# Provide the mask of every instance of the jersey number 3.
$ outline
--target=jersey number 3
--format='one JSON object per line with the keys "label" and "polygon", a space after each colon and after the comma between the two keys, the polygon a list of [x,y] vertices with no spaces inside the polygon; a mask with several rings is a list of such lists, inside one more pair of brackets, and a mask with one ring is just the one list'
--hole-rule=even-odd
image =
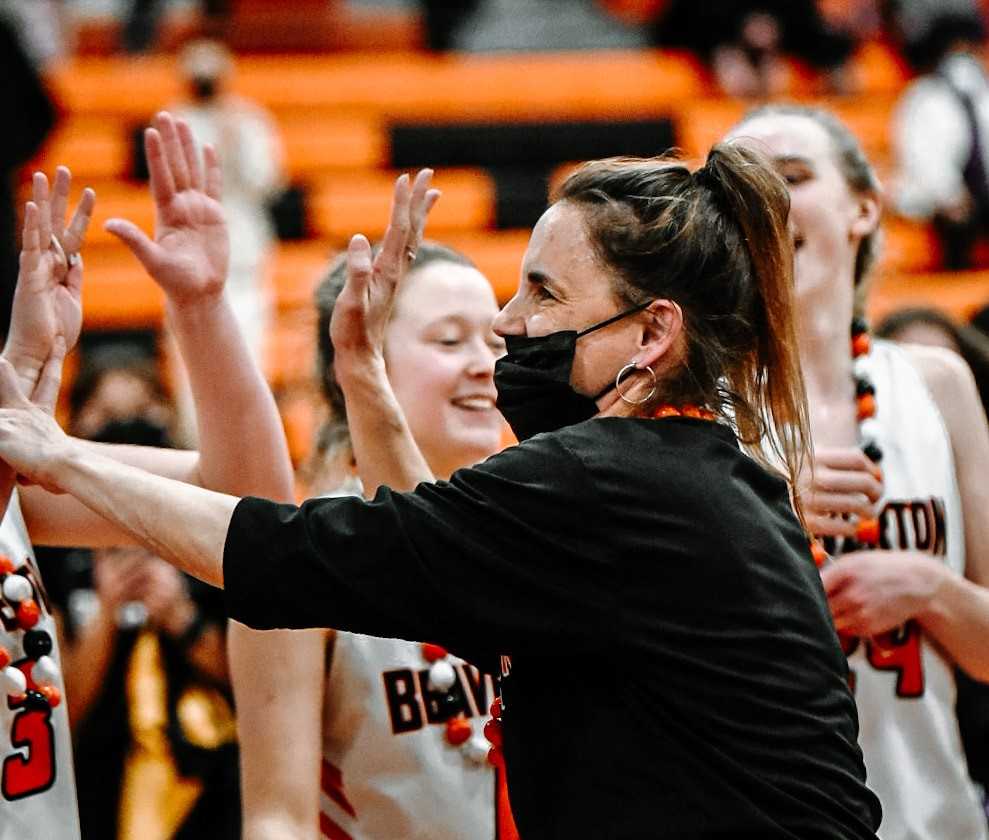
{"label": "jersey number 3", "polygon": [[50,720],[51,710],[21,709],[14,718],[11,733],[11,743],[14,748],[27,750],[26,757],[18,751],[4,759],[2,771],[2,792],[5,799],[16,800],[48,790],[55,782],[55,752],[54,733]]}

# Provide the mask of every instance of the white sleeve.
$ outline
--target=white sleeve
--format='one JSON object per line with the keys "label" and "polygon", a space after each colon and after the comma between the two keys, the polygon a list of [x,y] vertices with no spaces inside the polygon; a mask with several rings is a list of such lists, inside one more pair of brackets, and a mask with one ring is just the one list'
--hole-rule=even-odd
{"label": "white sleeve", "polygon": [[952,203],[964,190],[962,171],[971,149],[971,136],[969,122],[958,99],[938,81],[925,78],[913,84],[905,93],[897,107],[893,120],[893,142],[896,165],[895,202],[901,212],[912,217],[929,218],[941,207]]}

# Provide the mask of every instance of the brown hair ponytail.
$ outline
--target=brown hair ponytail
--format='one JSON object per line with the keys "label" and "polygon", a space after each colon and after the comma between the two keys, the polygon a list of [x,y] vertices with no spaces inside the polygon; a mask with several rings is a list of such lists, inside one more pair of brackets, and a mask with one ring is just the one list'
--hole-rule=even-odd
{"label": "brown hair ponytail", "polygon": [[788,231],[789,195],[784,182],[757,152],[740,144],[718,144],[712,148],[701,174],[701,184],[707,181],[722,194],[730,213],[740,228],[751,269],[757,299],[753,308],[755,352],[742,358],[732,386],[737,405],[736,421],[741,439],[748,442],[765,433],[767,421],[772,427],[767,437],[772,452],[786,468],[792,487],[797,487],[796,480],[809,447],[809,413],[797,348],[792,241]]}
{"label": "brown hair ponytail", "polygon": [[687,359],[681,370],[662,381],[660,400],[707,405],[730,419],[753,456],[768,466],[783,464],[793,487],[809,447],[808,411],[795,340],[792,243],[787,228],[789,195],[785,184],[758,150],[739,144],[718,144],[712,149],[705,166],[693,174],[677,160],[620,158],[587,163],[562,184],[556,199],[580,205],[597,256],[617,277],[617,294],[630,306],[662,297],[677,302],[684,314]]}

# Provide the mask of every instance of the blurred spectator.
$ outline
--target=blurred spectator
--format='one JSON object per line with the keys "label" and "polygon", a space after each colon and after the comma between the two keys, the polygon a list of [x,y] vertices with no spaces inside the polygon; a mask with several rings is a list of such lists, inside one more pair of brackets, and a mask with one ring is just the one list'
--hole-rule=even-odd
{"label": "blurred spectator", "polygon": [[878,336],[900,342],[947,348],[960,355],[972,371],[987,417],[989,417],[989,338],[974,327],[957,322],[940,310],[925,308],[907,308],[890,314],[878,326],[875,331]]}
{"label": "blurred spectator", "polygon": [[62,0],[0,0],[0,12],[13,22],[27,54],[36,67],[42,69],[66,55],[65,33],[62,20]]}
{"label": "blurred spectator", "polygon": [[34,63],[29,56],[18,34],[17,24],[10,15],[11,8],[0,5],[0,73],[3,79],[3,109],[11,118],[0,138],[0,341],[5,340],[9,327],[11,309],[18,268],[17,212],[14,183],[19,169],[35,155],[56,123],[56,111]]}
{"label": "blurred spectator", "polygon": [[259,356],[269,317],[269,303],[265,280],[265,263],[275,236],[269,206],[282,185],[281,148],[273,120],[260,106],[235,95],[228,90],[234,68],[232,57],[226,48],[217,42],[201,40],[191,43],[181,52],[179,68],[190,99],[169,109],[177,117],[187,120],[199,142],[213,145],[219,154],[223,170],[223,201],[230,233],[231,263],[226,289],[234,308],[234,312],[253,352]]}
{"label": "blurred spectator", "polygon": [[893,199],[901,212],[909,217],[932,221],[941,241],[945,267],[953,270],[971,267],[974,242],[986,232],[989,215],[989,82],[980,59],[985,33],[980,15],[950,13],[931,18],[926,29],[911,44],[911,56],[922,75],[908,86],[898,105],[893,120],[893,142],[897,169]]}
{"label": "blurred spectator", "polygon": [[986,305],[975,312],[971,317],[970,322],[971,326],[978,330],[984,335],[989,337],[989,305]]}
{"label": "blurred spectator", "polygon": [[451,3],[440,0],[421,0],[427,29],[427,42],[431,48],[439,50],[450,49],[476,52],[493,51],[541,51],[640,47],[646,44],[645,32],[639,28],[625,25],[606,11],[597,0],[467,0],[461,3]]}
{"label": "blurred spectator", "polygon": [[[161,18],[167,4],[167,0],[133,0],[122,31],[122,45],[125,51],[131,53],[139,53],[153,48],[157,41]],[[231,0],[199,0],[203,18],[203,31],[214,37],[221,34],[230,11]]]}
{"label": "blurred spectator", "polygon": [[696,0],[672,0],[654,27],[654,39],[659,46],[686,48],[695,52],[710,65],[721,88],[729,95],[763,97],[780,92],[785,81],[781,56],[787,54],[800,58],[816,69],[828,74],[832,87],[843,88],[842,70],[854,48],[856,39],[851,30],[836,27],[821,14],[814,0],[720,0],[716,3],[701,3]]}
{"label": "blurred spectator", "polygon": [[[95,550],[42,550],[37,554],[59,623],[66,691],[75,744],[75,769],[83,837],[164,840],[168,838],[237,838],[240,830],[237,760],[232,702],[228,685],[222,593],[183,574],[141,548]],[[73,386],[73,432],[101,442],[166,446],[169,411],[152,361],[139,350],[125,346],[106,346],[93,352]]]}

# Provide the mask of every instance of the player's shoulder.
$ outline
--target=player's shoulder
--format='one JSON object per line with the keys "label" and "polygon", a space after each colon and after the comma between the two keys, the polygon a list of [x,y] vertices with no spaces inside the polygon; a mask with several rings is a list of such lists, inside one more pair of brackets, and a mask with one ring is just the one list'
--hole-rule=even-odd
{"label": "player's shoulder", "polygon": [[903,344],[902,350],[930,391],[937,403],[943,408],[950,408],[954,401],[968,395],[975,387],[973,375],[964,360],[956,353],[946,348],[909,344]]}

